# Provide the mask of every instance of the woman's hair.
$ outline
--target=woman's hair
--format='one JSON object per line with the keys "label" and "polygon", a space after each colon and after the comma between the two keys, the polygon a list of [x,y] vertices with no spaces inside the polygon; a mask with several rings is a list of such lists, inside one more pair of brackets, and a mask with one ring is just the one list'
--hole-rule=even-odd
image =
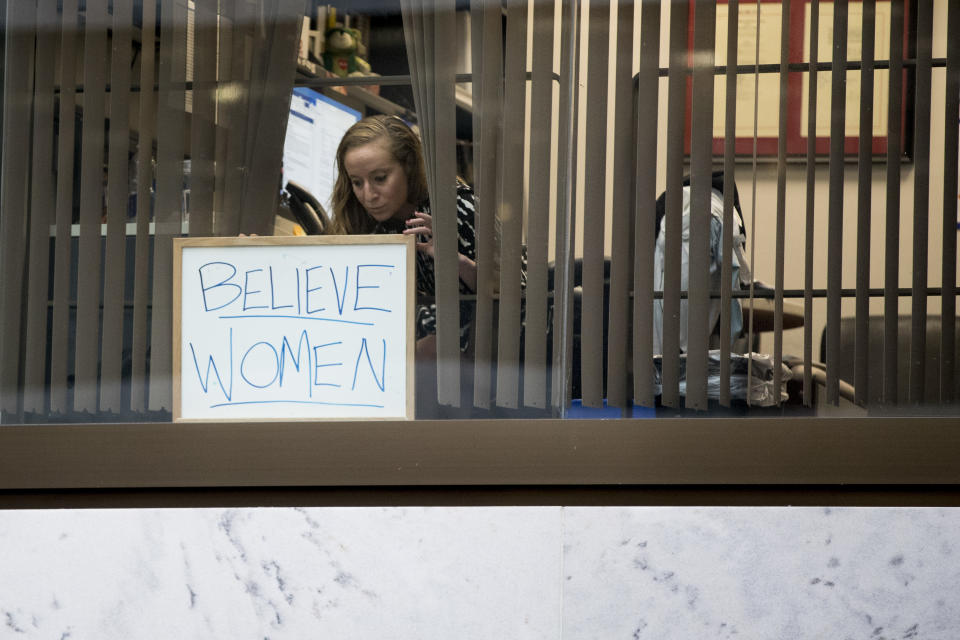
{"label": "woman's hair", "polygon": [[337,175],[332,197],[333,219],[332,234],[360,234],[372,232],[376,224],[357,199],[353,191],[351,181],[344,168],[345,155],[350,150],[378,140],[385,140],[392,157],[403,167],[407,180],[408,201],[415,206],[421,206],[429,199],[420,140],[405,122],[397,116],[375,115],[363,119],[354,124],[343,136],[336,153]]}

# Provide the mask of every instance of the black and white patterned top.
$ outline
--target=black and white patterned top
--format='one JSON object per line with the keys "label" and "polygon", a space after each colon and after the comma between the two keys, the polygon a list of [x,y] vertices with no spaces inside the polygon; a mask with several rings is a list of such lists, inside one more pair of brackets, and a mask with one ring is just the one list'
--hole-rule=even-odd
{"label": "black and white patterned top", "polygon": [[[476,260],[475,203],[473,191],[466,184],[457,182],[457,220],[459,253],[472,260]],[[418,251],[416,257],[416,285],[418,298],[436,298],[434,259],[425,253]],[[416,304],[416,335],[417,339],[436,333],[436,322],[437,312],[435,302]],[[472,302],[460,302],[460,341],[461,351],[466,351],[468,346],[474,306]],[[373,233],[400,233],[404,225],[392,221],[388,221],[375,226]],[[465,294],[474,293],[461,279],[460,283],[460,293]],[[420,210],[430,214],[429,206],[421,206]]]}

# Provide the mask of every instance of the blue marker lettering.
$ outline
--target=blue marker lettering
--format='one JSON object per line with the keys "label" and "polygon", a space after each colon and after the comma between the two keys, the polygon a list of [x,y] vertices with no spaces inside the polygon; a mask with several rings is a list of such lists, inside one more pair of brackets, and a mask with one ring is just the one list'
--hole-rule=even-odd
{"label": "blue marker lettering", "polygon": [[276,310],[288,308],[292,308],[294,306],[292,304],[282,305],[277,305],[275,299],[275,295],[276,286],[274,281],[273,270],[271,265],[269,268],[269,277],[271,300],[271,309]]}
{"label": "blue marker lettering", "polygon": [[309,360],[310,346],[307,331],[303,330],[298,341],[296,356],[294,356],[293,351],[286,336],[282,340],[280,355],[279,376],[279,386],[283,387],[285,367],[286,354],[289,353],[295,369],[299,373],[301,369],[301,356],[302,348],[305,343]]}
{"label": "blue marker lettering", "polygon": [[[236,275],[237,271],[236,267],[230,263],[222,262],[213,262],[202,265],[198,271],[205,312],[221,309],[229,305],[239,297],[242,291],[241,287],[237,284],[229,281]],[[209,285],[205,284],[205,280],[204,275],[206,271],[217,271],[217,266],[229,268],[229,274],[224,277],[219,281]],[[208,293],[220,288],[229,288],[225,291],[218,292],[224,296],[229,296],[229,291],[234,291],[234,296],[225,301],[219,300],[212,301],[208,297]],[[213,298],[219,297],[217,296],[210,296]],[[214,304],[218,306],[210,306]]]}
{"label": "blue marker lettering", "polygon": [[383,354],[381,366],[381,373],[378,380],[371,358],[366,339],[363,338],[361,344],[356,363],[351,390],[355,390],[356,386],[358,372],[361,358],[365,354],[372,375],[377,386],[382,393],[385,389],[385,375],[386,353],[386,340],[382,339],[383,345]]}
{"label": "blue marker lettering", "polygon": [[250,274],[253,273],[262,272],[262,269],[258,268],[258,269],[249,270],[245,272],[245,282],[243,290],[244,291],[243,308],[244,312],[250,309],[263,309],[267,308],[267,305],[255,305],[247,306],[247,300],[248,296],[262,292],[259,290],[249,290]]}
{"label": "blue marker lettering", "polygon": [[322,268],[319,266],[315,266],[306,269],[305,276],[305,292],[306,312],[308,315],[317,312],[324,311],[325,307],[319,307],[315,309],[311,308],[310,301],[310,294],[315,291],[322,289],[322,286],[319,286],[311,288],[310,283],[310,276],[312,271]]}
{"label": "blue marker lettering", "polygon": [[388,312],[392,310],[378,307],[359,306],[360,294],[360,289],[377,289],[381,288],[379,284],[375,285],[360,285],[361,268],[370,268],[393,269],[394,265],[366,264],[356,266],[356,291],[354,307],[354,311],[365,310],[372,310]]}
{"label": "blue marker lettering", "polygon": [[295,269],[296,281],[296,289],[297,311],[297,315],[299,315],[303,312],[301,310],[301,306],[300,287],[299,268]]}
{"label": "blue marker lettering", "polygon": [[[279,357],[275,348],[267,342],[261,341],[251,346],[243,356],[240,367],[240,374],[244,381],[253,387],[260,389],[266,388],[274,383],[278,379],[280,366]],[[261,345],[265,346],[272,354],[274,359],[273,368],[273,377],[267,382],[262,384],[258,384],[251,380],[245,372],[245,364],[247,359],[256,348]],[[255,371],[263,372],[263,366],[258,366]],[[262,364],[261,360],[257,360],[258,364]]]}
{"label": "blue marker lettering", "polygon": [[195,350],[192,341],[189,344],[199,382],[204,393],[208,393],[209,387],[209,378],[211,367],[213,370],[220,388],[228,402],[232,400],[233,372],[233,355],[232,344],[233,328],[229,329],[229,342],[228,347],[230,364],[229,369],[230,373],[229,386],[225,388],[217,365],[213,358],[212,353],[208,358],[207,367],[205,376],[201,376]]}
{"label": "blue marker lettering", "polygon": [[342,341],[338,341],[313,347],[314,369],[314,375],[313,384],[317,386],[323,386],[340,387],[340,384],[319,382],[317,378],[318,370],[322,368],[342,366],[343,362],[334,362],[320,363],[317,354],[318,350],[327,347],[342,344]]}
{"label": "blue marker lettering", "polygon": [[349,267],[345,267],[345,276],[343,286],[343,295],[341,298],[341,292],[337,286],[337,281],[332,267],[329,269],[337,299],[337,302],[339,315],[342,315],[348,281]]}

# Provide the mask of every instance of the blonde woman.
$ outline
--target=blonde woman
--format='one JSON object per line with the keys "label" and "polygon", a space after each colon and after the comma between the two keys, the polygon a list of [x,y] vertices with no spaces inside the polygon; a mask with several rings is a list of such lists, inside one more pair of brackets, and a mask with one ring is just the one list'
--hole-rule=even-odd
{"label": "blonde woman", "polygon": [[[332,198],[333,219],[332,234],[400,233],[417,236],[417,292],[419,296],[435,297],[435,288],[432,219],[420,140],[403,120],[395,116],[376,115],[360,120],[345,133],[339,145],[336,158],[338,171]],[[461,293],[475,293],[477,277],[474,217],[475,207],[473,192],[466,184],[457,181],[457,222],[459,245],[458,266]],[[417,353],[419,357],[435,357],[436,305],[418,304],[416,311]],[[460,304],[461,349],[465,351],[468,345],[471,305]]]}

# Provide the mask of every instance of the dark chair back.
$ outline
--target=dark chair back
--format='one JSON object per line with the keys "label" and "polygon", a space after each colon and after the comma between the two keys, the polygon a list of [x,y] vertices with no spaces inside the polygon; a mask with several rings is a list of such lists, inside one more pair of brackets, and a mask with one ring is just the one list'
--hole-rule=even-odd
{"label": "dark chair back", "polygon": [[[941,316],[927,316],[926,336],[924,404],[936,404],[940,402],[940,360]],[[870,316],[869,321],[869,334],[868,351],[870,355],[870,376],[868,382],[867,400],[871,406],[879,405],[882,399],[883,385],[883,364],[884,316]],[[897,343],[898,365],[897,394],[898,403],[903,404],[909,401],[910,375],[910,359],[912,319],[909,315],[898,316],[898,339]],[[839,378],[854,385],[856,318],[851,317],[841,319],[840,339]],[[826,329],[821,336],[820,361],[826,362]],[[960,376],[954,374],[954,398],[960,399]],[[960,362],[960,342],[958,340],[954,363]],[[960,336],[960,318],[956,318],[956,335]]]}

